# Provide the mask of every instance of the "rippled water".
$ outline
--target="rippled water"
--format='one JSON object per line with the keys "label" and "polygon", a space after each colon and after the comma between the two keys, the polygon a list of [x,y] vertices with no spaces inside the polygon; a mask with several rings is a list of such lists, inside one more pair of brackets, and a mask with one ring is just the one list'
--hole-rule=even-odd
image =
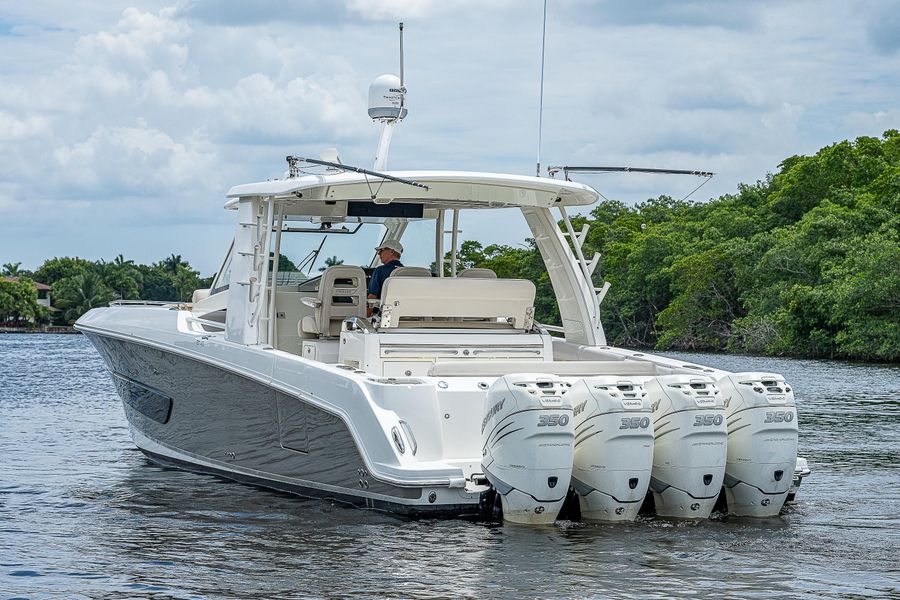
{"label": "rippled water", "polygon": [[898,597],[900,585],[896,556],[900,539],[900,449],[900,368],[831,362],[681,354],[690,360],[732,370],[780,371],[794,385],[800,412],[802,454],[808,457],[814,474],[804,482],[798,501],[782,517],[765,521],[719,517],[696,525],[648,518],[633,524],[614,526],[564,522],[543,529],[453,520],[410,520],[308,500],[154,465],[132,446],[120,401],[98,355],[83,336],[0,335],[0,597],[150,597],[181,598],[218,597],[623,597],[646,598],[697,597]]}

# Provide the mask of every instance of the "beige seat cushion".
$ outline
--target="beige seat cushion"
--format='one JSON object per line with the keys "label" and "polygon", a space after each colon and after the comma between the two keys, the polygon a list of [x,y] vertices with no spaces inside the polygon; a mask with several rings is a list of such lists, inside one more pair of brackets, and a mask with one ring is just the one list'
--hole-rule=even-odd
{"label": "beige seat cushion", "polygon": [[533,322],[533,307],[535,295],[535,286],[531,281],[519,279],[433,278],[426,279],[391,276],[385,282],[382,292],[380,328],[391,328],[404,327],[404,322],[415,323],[414,327],[428,327],[443,328],[459,326],[463,322],[465,327],[478,327],[480,322],[485,327],[511,327],[517,329],[530,329]]}
{"label": "beige seat cushion", "polygon": [[321,278],[317,297],[321,304],[312,315],[305,316],[297,325],[301,333],[310,333],[328,337],[340,335],[342,321],[351,316],[366,318],[366,278],[363,269],[357,266],[339,265],[327,268]]}
{"label": "beige seat cushion", "polygon": [[485,268],[471,268],[460,271],[457,275],[457,277],[466,278],[497,278],[496,274],[493,270]]}
{"label": "beige seat cushion", "polygon": [[432,274],[430,270],[424,267],[412,266],[402,266],[395,269],[390,273],[389,277],[432,277]]}

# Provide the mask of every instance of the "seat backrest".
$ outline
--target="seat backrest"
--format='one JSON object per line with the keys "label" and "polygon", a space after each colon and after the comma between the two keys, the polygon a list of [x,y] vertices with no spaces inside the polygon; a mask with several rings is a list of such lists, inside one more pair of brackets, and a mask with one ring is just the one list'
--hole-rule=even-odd
{"label": "seat backrest", "polygon": [[340,335],[342,320],[353,315],[364,319],[366,315],[366,278],[363,269],[357,266],[338,265],[327,268],[323,274],[319,283],[318,298],[322,303],[315,311],[312,319],[306,318],[301,322],[301,329],[308,333],[314,333],[325,336],[335,336]]}
{"label": "seat backrest", "polygon": [[464,269],[457,273],[457,277],[466,278],[481,278],[496,279],[497,277],[496,273],[492,270],[487,268],[467,268],[469,269]]}
{"label": "seat backrest", "polygon": [[389,277],[432,277],[432,274],[430,270],[424,267],[410,266],[403,266],[395,268],[390,274]]}
{"label": "seat backrest", "polygon": [[385,282],[382,292],[380,328],[415,327],[454,328],[512,328],[522,330],[530,329],[533,322],[533,307],[535,296],[535,286],[531,281],[518,279],[440,278],[425,279],[402,277],[389,277]]}

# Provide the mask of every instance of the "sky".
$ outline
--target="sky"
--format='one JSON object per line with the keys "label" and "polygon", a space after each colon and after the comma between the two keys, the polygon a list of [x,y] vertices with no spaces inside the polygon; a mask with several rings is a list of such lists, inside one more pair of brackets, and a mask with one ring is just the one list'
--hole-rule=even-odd
{"label": "sky", "polygon": [[[399,72],[397,21],[405,22],[405,78],[409,115],[395,132],[388,162],[391,169],[453,169],[534,174],[537,155],[543,0],[256,0],[28,1],[0,0],[0,261],[34,269],[53,255],[111,260],[118,254],[146,264],[178,253],[206,276],[216,270],[232,234],[235,213],[221,208],[230,186],[282,176],[287,154],[315,156],[334,146],[345,163],[372,167],[380,130],[366,115],[368,86],[378,74]],[[896,1],[707,1],[549,0],[547,10],[541,163],[710,170],[718,175],[689,198],[704,202],[766,177],[788,156],[812,153],[835,142],[900,127],[900,2]],[[695,178],[634,175],[577,176],[607,197],[630,205],[663,194],[684,198],[702,181]],[[466,225],[462,238],[516,245],[528,234],[525,226],[500,215]]]}

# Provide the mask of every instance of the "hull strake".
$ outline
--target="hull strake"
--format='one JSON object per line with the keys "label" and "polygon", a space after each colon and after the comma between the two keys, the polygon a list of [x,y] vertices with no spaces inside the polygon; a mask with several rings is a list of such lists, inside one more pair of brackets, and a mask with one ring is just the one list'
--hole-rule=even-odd
{"label": "hull strake", "polygon": [[330,490],[312,485],[306,485],[222,469],[192,461],[186,461],[167,455],[155,453],[139,446],[140,450],[147,458],[160,465],[187,471],[217,476],[231,481],[292,494],[305,498],[331,501],[358,508],[375,510],[410,517],[436,517],[477,518],[491,515],[491,507],[488,503],[442,504],[406,504],[377,497],[345,493],[338,490]]}
{"label": "hull strake", "polygon": [[[299,399],[218,367],[155,347],[91,332],[86,333],[104,359],[123,398],[123,405],[136,445],[147,454],[161,462],[316,498],[329,498],[359,506],[410,514],[444,510],[456,514],[477,512],[477,498],[463,498],[459,490],[435,487],[436,499],[431,503],[423,487],[397,486],[375,479],[366,468],[351,434],[340,418]],[[171,413],[163,423],[155,412],[148,416],[145,398],[130,396],[134,389],[144,392],[151,389],[155,396],[171,399]]]}

